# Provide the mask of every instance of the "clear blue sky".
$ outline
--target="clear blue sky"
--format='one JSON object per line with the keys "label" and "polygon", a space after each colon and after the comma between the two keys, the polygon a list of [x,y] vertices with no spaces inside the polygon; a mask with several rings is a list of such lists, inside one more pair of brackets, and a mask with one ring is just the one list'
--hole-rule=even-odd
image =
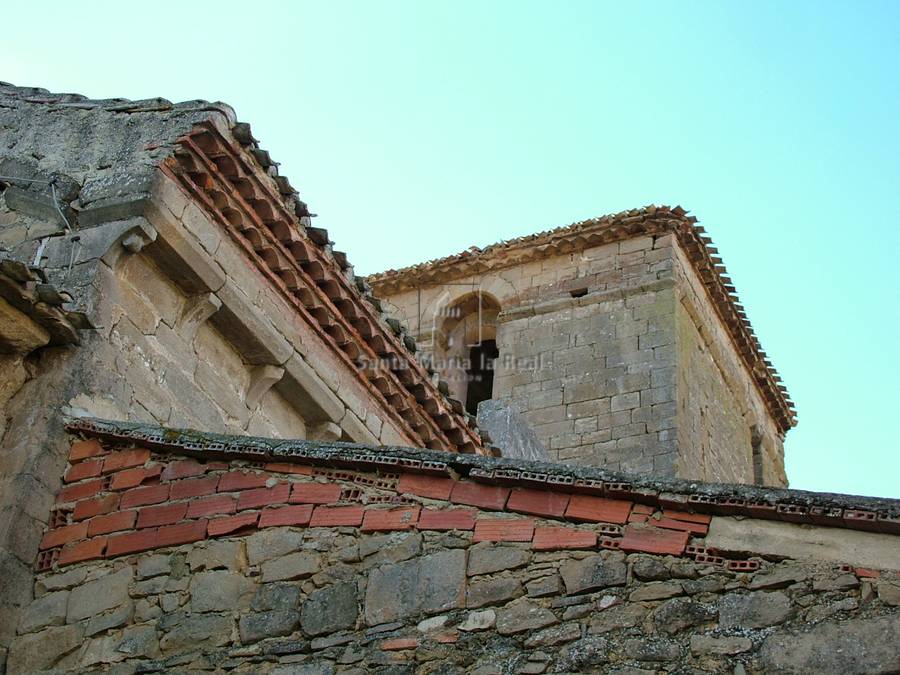
{"label": "clear blue sky", "polygon": [[800,425],[787,435],[787,465],[792,487],[899,497],[900,339],[900,216],[900,3],[894,2],[475,2],[191,2],[122,3],[6,3],[0,54],[0,80],[101,97],[225,100],[254,131],[362,274],[398,266],[602,214],[651,203],[680,204],[698,216],[718,245],[759,336],[788,385],[799,410]]}

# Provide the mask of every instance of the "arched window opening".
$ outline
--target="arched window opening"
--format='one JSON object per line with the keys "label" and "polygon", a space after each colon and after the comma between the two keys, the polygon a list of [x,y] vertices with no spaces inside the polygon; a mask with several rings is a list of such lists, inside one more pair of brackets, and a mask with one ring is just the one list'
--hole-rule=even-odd
{"label": "arched window opening", "polygon": [[501,306],[491,295],[476,290],[459,298],[436,313],[434,366],[447,381],[451,396],[460,401],[468,412],[476,415],[479,402],[492,398],[494,378],[494,361],[499,355],[496,343],[497,317]]}
{"label": "arched window opening", "polygon": [[473,415],[477,414],[478,403],[492,398],[494,375],[494,361],[500,355],[494,339],[482,341],[470,348],[470,366],[468,370],[468,384],[465,405],[468,412]]}

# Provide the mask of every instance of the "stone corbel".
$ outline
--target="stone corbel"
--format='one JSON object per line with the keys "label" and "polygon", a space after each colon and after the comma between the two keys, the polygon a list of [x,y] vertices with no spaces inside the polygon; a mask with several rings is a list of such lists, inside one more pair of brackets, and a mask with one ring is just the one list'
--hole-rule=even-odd
{"label": "stone corbel", "polygon": [[221,308],[222,304],[220,299],[213,293],[196,295],[189,299],[176,324],[175,331],[189,344],[195,336],[199,327]]}
{"label": "stone corbel", "polygon": [[130,219],[110,222],[93,228],[76,231],[66,235],[49,239],[42,254],[41,266],[50,269],[61,269],[98,259],[113,268],[122,255],[140,252],[143,248],[157,239],[158,232],[145,218],[137,217]]}
{"label": "stone corbel", "polygon": [[281,367],[270,365],[261,365],[252,370],[250,376],[250,382],[244,397],[246,406],[252,411],[256,409],[263,397],[275,384],[281,380],[285,373],[285,369]]}
{"label": "stone corbel", "polygon": [[114,270],[120,258],[124,255],[140,253],[144,247],[152,243],[157,239],[158,233],[146,220],[141,218],[125,222],[132,223],[128,228],[123,228],[100,259]]}
{"label": "stone corbel", "polygon": [[345,414],[345,406],[309,364],[299,354],[295,353],[284,365],[286,375],[276,383],[276,387],[281,395],[297,410],[308,424],[312,425],[323,422],[339,422]]}
{"label": "stone corbel", "polygon": [[338,441],[342,435],[341,427],[336,422],[322,422],[322,423],[312,426],[307,429],[307,440],[311,440],[327,442]]}

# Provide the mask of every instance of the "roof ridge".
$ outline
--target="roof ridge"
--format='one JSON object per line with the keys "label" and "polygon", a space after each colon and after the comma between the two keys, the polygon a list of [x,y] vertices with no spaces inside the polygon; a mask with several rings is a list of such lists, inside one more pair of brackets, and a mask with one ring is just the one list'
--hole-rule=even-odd
{"label": "roof ridge", "polygon": [[627,217],[638,217],[642,215],[654,216],[658,214],[680,217],[689,213],[679,206],[673,207],[651,204],[647,206],[581,220],[565,225],[498,241],[482,247],[474,245],[460,252],[399,268],[393,268],[367,275],[366,280],[374,285],[390,279],[399,277],[414,271],[423,270],[458,261],[459,259],[473,255],[482,255],[521,244],[534,242],[535,240],[578,231],[588,225],[598,225]]}

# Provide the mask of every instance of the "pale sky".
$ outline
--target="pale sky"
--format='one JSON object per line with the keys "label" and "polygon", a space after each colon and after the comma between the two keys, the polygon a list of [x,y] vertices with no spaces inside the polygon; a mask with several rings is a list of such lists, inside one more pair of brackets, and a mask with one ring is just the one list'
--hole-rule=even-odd
{"label": "pale sky", "polygon": [[193,2],[174,3],[8,3],[3,10],[0,80],[99,97],[226,100],[287,174],[360,274],[378,271],[649,203],[683,205],[699,218],[717,244],[763,346],[783,377],[799,410],[799,426],[786,436],[787,470],[794,488],[898,497],[899,348],[900,234],[896,203],[900,189],[900,2],[498,2]]}

